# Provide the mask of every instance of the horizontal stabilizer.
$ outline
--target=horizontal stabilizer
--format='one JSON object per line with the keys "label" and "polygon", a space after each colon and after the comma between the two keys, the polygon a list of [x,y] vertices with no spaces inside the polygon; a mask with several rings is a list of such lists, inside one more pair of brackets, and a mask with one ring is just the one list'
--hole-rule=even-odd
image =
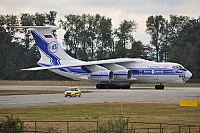
{"label": "horizontal stabilizer", "polygon": [[37,71],[40,70],[47,70],[49,68],[47,67],[34,67],[32,68],[21,69],[22,72]]}
{"label": "horizontal stabilizer", "polygon": [[56,30],[61,28],[58,26],[7,26],[6,29],[18,28],[16,29],[20,28],[24,28],[23,29],[25,28],[26,29],[43,29]]}

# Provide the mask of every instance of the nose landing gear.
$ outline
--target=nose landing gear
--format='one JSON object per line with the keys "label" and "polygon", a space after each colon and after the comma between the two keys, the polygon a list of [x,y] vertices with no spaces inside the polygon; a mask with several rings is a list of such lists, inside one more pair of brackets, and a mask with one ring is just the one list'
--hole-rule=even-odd
{"label": "nose landing gear", "polygon": [[162,84],[158,85],[155,85],[155,89],[158,90],[163,90],[164,89],[164,85],[160,85]]}

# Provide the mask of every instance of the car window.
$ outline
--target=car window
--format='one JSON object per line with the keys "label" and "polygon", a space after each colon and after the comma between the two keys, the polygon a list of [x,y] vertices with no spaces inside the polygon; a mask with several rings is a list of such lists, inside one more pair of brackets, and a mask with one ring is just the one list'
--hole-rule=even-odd
{"label": "car window", "polygon": [[76,89],[72,88],[68,88],[67,91],[74,91]]}

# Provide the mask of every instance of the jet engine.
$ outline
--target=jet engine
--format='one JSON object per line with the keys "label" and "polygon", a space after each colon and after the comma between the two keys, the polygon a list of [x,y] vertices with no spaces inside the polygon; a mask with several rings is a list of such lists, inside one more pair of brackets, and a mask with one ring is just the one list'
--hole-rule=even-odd
{"label": "jet engine", "polygon": [[113,71],[108,70],[106,71],[98,71],[91,73],[88,75],[88,79],[100,81],[110,81],[114,79],[114,75]]}
{"label": "jet engine", "polygon": [[114,80],[119,80],[130,79],[132,76],[132,71],[129,69],[123,69],[119,70],[115,70],[113,71],[114,75]]}

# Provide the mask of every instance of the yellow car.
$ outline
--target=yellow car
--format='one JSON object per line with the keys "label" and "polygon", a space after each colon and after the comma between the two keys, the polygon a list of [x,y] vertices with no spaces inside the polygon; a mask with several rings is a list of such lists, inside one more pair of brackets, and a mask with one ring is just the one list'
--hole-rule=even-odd
{"label": "yellow car", "polygon": [[67,96],[74,97],[79,96],[80,97],[81,96],[81,92],[79,88],[76,86],[74,87],[70,87],[65,91],[64,96],[67,97]]}

